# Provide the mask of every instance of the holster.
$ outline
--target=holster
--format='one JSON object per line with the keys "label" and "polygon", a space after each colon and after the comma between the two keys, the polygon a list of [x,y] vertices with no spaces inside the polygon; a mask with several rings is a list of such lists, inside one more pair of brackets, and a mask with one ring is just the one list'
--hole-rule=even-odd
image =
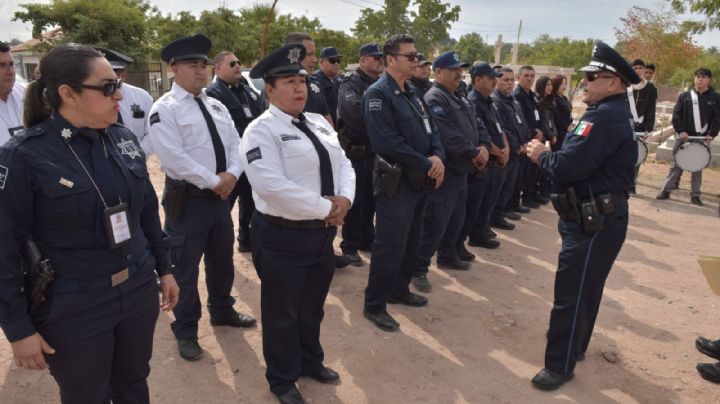
{"label": "holster", "polygon": [[374,162],[374,171],[380,182],[381,190],[386,197],[391,198],[393,197],[398,188],[403,171],[399,165],[395,164],[391,164],[379,155],[376,155]]}
{"label": "holster", "polygon": [[165,209],[165,213],[166,217],[172,220],[178,220],[181,218],[184,207],[186,201],[187,193],[186,191],[187,183],[184,181],[175,180],[166,176],[165,185],[165,191],[164,191],[162,204]]}
{"label": "holster", "polygon": [[566,193],[552,194],[550,198],[554,208],[563,221],[578,222],[580,219],[578,208],[578,203],[574,188],[571,187],[566,190]]}
{"label": "holster", "polygon": [[347,157],[351,160],[366,160],[374,156],[372,155],[374,154],[370,145],[358,145],[348,144],[346,150]]}
{"label": "holster", "polygon": [[54,271],[49,260],[43,258],[35,242],[30,238],[26,238],[21,245],[21,255],[23,260],[25,284],[25,293],[28,299],[29,314],[33,315],[45,300],[45,292],[54,279]]}

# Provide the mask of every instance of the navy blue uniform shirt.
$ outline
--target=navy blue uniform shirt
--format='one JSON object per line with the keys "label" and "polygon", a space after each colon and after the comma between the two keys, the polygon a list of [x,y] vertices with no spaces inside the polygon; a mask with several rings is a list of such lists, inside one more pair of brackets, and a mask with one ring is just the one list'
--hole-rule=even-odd
{"label": "navy blue uniform shirt", "polygon": [[325,98],[328,110],[333,120],[333,124],[337,122],[338,95],[339,85],[339,80],[336,78],[331,80],[323,71],[319,70],[314,74],[312,76],[315,82],[320,87],[321,93]]}
{"label": "navy blue uniform shirt", "polygon": [[[235,87],[220,79],[218,77],[205,91],[208,96],[219,100],[228,110],[234,122],[238,134],[242,137],[245,129],[250,122],[261,114],[264,109],[257,94],[245,84],[240,83]],[[249,108],[250,116],[248,117],[245,112],[245,107]]]}
{"label": "navy blue uniform shirt", "polygon": [[527,143],[529,140],[526,136],[528,132],[519,105],[515,99],[511,96],[504,96],[496,90],[490,95],[498,108],[500,123],[503,130],[507,137],[508,143],[512,154],[518,152],[521,144]]}
{"label": "navy blue uniform shirt", "polygon": [[[367,129],[371,144],[376,153],[380,155],[391,163],[400,163],[405,169],[428,172],[432,165],[428,157],[434,155],[444,160],[445,154],[436,130],[432,125],[425,104],[415,92],[414,88],[406,82],[405,87],[405,92],[401,91],[395,79],[390,74],[385,74],[380,78],[368,89],[363,98],[363,108]],[[422,119],[428,119],[431,129],[429,134]]]}
{"label": "navy blue uniform shirt", "polygon": [[579,197],[584,199],[589,197],[591,189],[593,195],[608,193],[619,193],[628,192],[633,185],[635,163],[637,159],[637,149],[627,95],[623,93],[610,96],[594,104],[589,106],[573,132],[566,137],[559,151],[543,153],[539,159],[539,166],[557,186],[559,193],[572,186]]}
{"label": "navy blue uniform shirt", "polygon": [[324,117],[330,114],[326,99],[322,91],[321,85],[319,85],[316,79],[309,75],[306,79],[307,93],[308,91],[304,112],[310,112],[319,114]]}
{"label": "navy blue uniform shirt", "polygon": [[338,131],[342,130],[342,136],[346,138],[351,145],[369,145],[370,143],[363,115],[362,104],[363,97],[369,86],[376,81],[372,79],[364,72],[359,68],[343,80],[339,87],[338,106],[336,127]]}
{"label": "navy blue uniform shirt", "polygon": [[527,140],[532,139],[536,134],[536,129],[542,131],[543,127],[543,117],[540,111],[539,102],[536,95],[532,90],[527,92],[522,87],[518,86],[513,91],[512,95],[519,105],[527,128]]}
{"label": "navy blue uniform shirt", "polygon": [[474,89],[470,91],[468,98],[470,102],[474,105],[477,117],[482,121],[488,133],[493,144],[502,150],[505,146],[503,138],[503,134],[501,124],[499,118],[499,112],[498,107],[491,97],[486,97]]}
{"label": "navy blue uniform shirt", "polygon": [[[29,236],[33,238],[43,256],[51,261],[57,279],[92,280],[107,277],[129,265],[141,265],[147,257],[148,247],[156,259],[159,273],[169,273],[168,241],[160,223],[157,197],[149,178],[144,154],[132,132],[120,125],[115,124],[105,130],[106,150],[122,200],[129,205],[128,219],[132,238],[128,243],[113,250],[109,249],[102,214],[104,207],[90,180],[65,143],[69,143],[92,175],[93,167],[90,156],[91,144],[87,137],[100,135],[97,130],[75,128],[59,115],[54,115],[42,123],[27,129],[0,147],[0,224],[0,325],[11,342],[34,334],[35,329],[27,313],[26,298],[22,291],[23,283],[20,250],[21,241]],[[70,138],[64,140],[61,133]]]}

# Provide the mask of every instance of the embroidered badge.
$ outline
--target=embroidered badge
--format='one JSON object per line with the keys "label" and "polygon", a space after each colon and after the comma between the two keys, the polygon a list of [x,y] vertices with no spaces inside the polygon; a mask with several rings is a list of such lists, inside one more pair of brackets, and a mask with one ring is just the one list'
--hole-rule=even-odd
{"label": "embroidered badge", "polygon": [[353,92],[349,91],[346,93],[345,94],[345,100],[348,102],[352,102],[355,98],[355,96]]}
{"label": "embroidered badge", "polygon": [[584,121],[583,121],[578,124],[578,125],[573,133],[582,137],[587,137],[590,133],[592,129],[593,125],[592,123]]}
{"label": "embroidered badge", "polygon": [[216,112],[220,114],[222,113],[222,109],[217,105],[213,104],[211,104],[212,109]]}
{"label": "embroidered badge", "polygon": [[297,47],[294,47],[289,50],[288,57],[288,59],[291,64],[294,64],[299,63],[300,56],[301,52],[301,48]]}
{"label": "embroidered badge", "polygon": [[7,167],[0,165],[0,190],[4,190],[9,171],[8,167]]}
{"label": "embroidered badge", "polygon": [[281,134],[280,136],[282,141],[296,140],[300,140],[301,139],[300,136],[293,134]]}
{"label": "embroidered badge", "polygon": [[248,163],[249,164],[257,160],[262,159],[262,156],[261,151],[259,147],[255,147],[247,152],[246,155]]}
{"label": "embroidered badge", "polygon": [[71,138],[72,134],[71,130],[67,128],[65,128],[61,130],[61,136],[63,139],[68,140]]}
{"label": "embroidered badge", "polygon": [[331,135],[330,134],[330,132],[328,130],[321,126],[317,125],[313,125],[318,131],[327,136]]}
{"label": "embroidered badge", "polygon": [[160,122],[160,118],[158,112],[154,112],[156,113],[151,114],[149,118],[149,122],[151,126],[152,125]]}
{"label": "embroidered badge", "polygon": [[382,100],[380,99],[370,99],[368,102],[368,110],[371,111],[381,111],[382,109]]}
{"label": "embroidered badge", "polygon": [[310,85],[310,89],[315,93],[320,93],[320,89],[315,83],[311,83]]}
{"label": "embroidered badge", "polygon": [[257,101],[257,95],[252,91],[249,92],[251,97],[253,100]]}
{"label": "embroidered badge", "polygon": [[133,159],[142,157],[139,147],[131,140],[124,140],[117,144],[117,146],[122,154],[127,156]]}

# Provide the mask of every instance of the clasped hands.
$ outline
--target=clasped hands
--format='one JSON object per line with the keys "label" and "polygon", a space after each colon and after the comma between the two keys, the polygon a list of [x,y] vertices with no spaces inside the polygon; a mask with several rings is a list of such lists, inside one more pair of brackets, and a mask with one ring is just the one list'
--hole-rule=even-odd
{"label": "clasped hands", "polygon": [[230,195],[234,189],[237,181],[237,178],[232,174],[228,172],[223,172],[218,174],[220,181],[213,189],[213,192],[220,196],[222,200],[227,200]]}
{"label": "clasped hands", "polygon": [[325,196],[323,197],[331,201],[332,207],[330,212],[327,217],[324,218],[328,225],[335,226],[340,226],[344,224],[344,219],[350,209],[351,203],[349,199],[343,196]]}

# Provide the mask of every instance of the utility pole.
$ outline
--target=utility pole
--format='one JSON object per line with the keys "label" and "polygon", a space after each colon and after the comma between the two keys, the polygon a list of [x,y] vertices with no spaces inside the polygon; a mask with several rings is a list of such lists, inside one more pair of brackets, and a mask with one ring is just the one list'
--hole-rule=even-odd
{"label": "utility pole", "polygon": [[270,19],[273,17],[275,8],[278,0],[273,0],[272,5],[267,15],[266,15],[263,32],[261,39],[260,49],[258,51],[258,61],[263,59],[266,53],[266,49],[268,40],[268,34]]}
{"label": "utility pole", "polygon": [[503,43],[502,40],[502,36],[500,33],[495,43],[495,50],[494,55],[495,61],[495,65],[497,65],[501,64],[501,55]]}
{"label": "utility pole", "polygon": [[522,26],[522,20],[520,20],[517,37],[516,41],[512,49],[512,60],[511,64],[515,67],[518,63],[518,54],[520,41],[520,37]]}

